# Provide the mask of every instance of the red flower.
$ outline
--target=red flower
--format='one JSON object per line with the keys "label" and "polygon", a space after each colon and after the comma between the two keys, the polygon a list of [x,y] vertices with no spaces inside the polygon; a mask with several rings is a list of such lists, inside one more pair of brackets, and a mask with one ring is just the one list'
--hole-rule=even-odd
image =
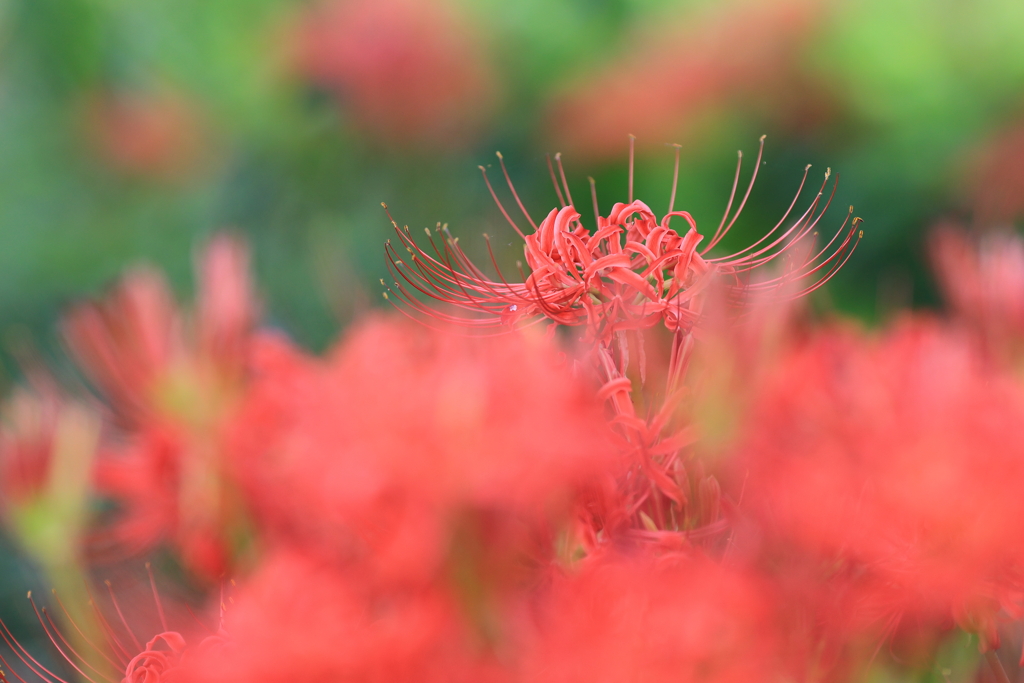
{"label": "red flower", "polygon": [[[632,157],[628,204],[617,203],[607,217],[595,215],[597,229],[591,234],[574,208],[559,160],[562,188],[551,174],[560,199],[569,201],[537,225],[525,210],[509,179],[509,189],[534,231],[527,236],[511,218],[487,182],[503,215],[524,240],[525,259],[532,272],[512,282],[499,272],[495,281],[471,261],[444,227],[429,249],[419,247],[407,228],[394,227],[407,256],[389,242],[387,252],[395,282],[390,292],[410,309],[425,316],[473,327],[516,327],[546,320],[558,325],[584,328],[583,341],[591,345],[590,363],[602,386],[598,395],[612,407],[619,446],[630,456],[633,470],[621,481],[623,512],[638,530],[679,532],[682,527],[665,510],[667,502],[681,511],[687,504],[687,476],[680,452],[694,441],[693,432],[673,419],[684,392],[683,382],[694,343],[693,328],[702,317],[706,291],[716,287],[733,306],[770,292],[781,298],[802,296],[820,286],[839,270],[859,242],[858,219],[850,221],[852,210],[834,237],[820,250],[813,244],[816,227],[832,198],[821,204],[830,170],[812,204],[788,227],[783,227],[802,191],[807,175],[784,217],[759,241],[729,256],[713,257],[708,253],[731,229],[749,196],[761,159],[763,137],[752,177],[735,213],[731,215],[739,179],[740,162],[726,212],[706,247],[697,249],[703,239],[693,218],[686,211],[673,211],[674,185],[668,211],[660,222],[645,203],[632,200]],[[634,386],[646,384],[645,330],[666,327],[672,335],[661,401],[637,415]],[[785,259],[784,274],[752,282],[752,276]],[[449,305],[454,311],[433,309],[419,300],[415,292]],[[687,222],[688,230],[682,235],[669,225],[672,218]],[[475,315],[461,316],[459,309]]]}
{"label": "red flower", "polygon": [[[129,622],[114,592],[110,588],[110,607],[117,617],[110,620],[96,601],[90,600],[91,614],[79,616],[86,620],[77,622],[55,592],[56,614],[46,607],[39,607],[29,591],[28,597],[39,623],[55,650],[58,657],[83,680],[131,683],[166,683],[179,666],[193,656],[214,651],[225,641],[222,633],[203,637],[184,631],[171,630],[168,625],[168,615],[177,616],[177,605],[160,600],[150,574],[150,586],[159,620],[155,633],[148,641],[140,641],[135,634],[143,627],[141,620]],[[38,680],[47,683],[69,683],[66,679],[48,667],[18,642],[9,628],[0,619],[0,637],[10,650],[7,657],[0,653],[0,663],[14,679],[20,683]],[[23,667],[24,677],[10,666],[16,660]],[[0,670],[0,681],[7,683],[4,672]],[[183,632],[188,634],[193,645],[189,646]]]}
{"label": "red flower", "polygon": [[768,586],[740,572],[702,558],[671,557],[656,561],[647,558],[630,560],[607,558],[584,568],[580,574],[555,583],[525,661],[523,680],[550,683],[581,681],[613,683],[624,680],[738,682],[784,679],[782,625]]}
{"label": "red flower", "polygon": [[495,681],[473,647],[472,635],[461,625],[454,602],[432,589],[375,595],[335,568],[295,554],[279,553],[270,556],[250,579],[240,585],[225,618],[225,629],[230,635],[230,644],[208,656],[199,655],[184,665],[170,681],[197,683],[231,680],[257,680],[269,683],[300,680],[309,683],[356,680],[372,682],[431,681]]}
{"label": "red flower", "polygon": [[830,330],[779,361],[758,396],[736,466],[736,481],[744,481],[744,506],[761,524],[770,548],[780,545],[851,569],[856,576],[854,608],[841,615],[844,622],[862,625],[876,616],[890,627],[905,615],[938,627],[953,617],[995,639],[991,618],[1000,601],[1009,608],[1024,572],[1024,552],[1017,541],[1023,534],[1024,441],[1017,426],[1024,422],[1024,395],[1016,385],[985,370],[969,344],[929,322],[910,322],[880,340],[842,330]]}
{"label": "red flower", "polygon": [[244,482],[259,518],[288,537],[367,559],[383,574],[430,575],[445,548],[448,527],[463,510],[498,510],[530,520],[564,515],[576,490],[606,473],[613,459],[601,408],[571,374],[551,341],[520,333],[490,338],[468,338],[451,331],[437,332],[403,321],[377,320],[363,324],[323,363],[304,358],[280,346],[265,347],[252,396],[236,422],[234,448],[237,476]]}
{"label": "red flower", "polygon": [[101,493],[128,506],[112,527],[96,542],[104,547],[115,543],[122,550],[142,550],[164,534],[174,538],[191,568],[209,577],[221,576],[229,561],[225,527],[234,524],[232,505],[224,478],[224,464],[219,441],[221,426],[244,391],[249,340],[256,309],[248,277],[248,253],[242,242],[230,237],[218,237],[207,246],[197,267],[199,283],[198,307],[192,320],[178,310],[164,280],[153,270],[140,269],[128,275],[105,301],[78,305],[67,318],[64,331],[71,351],[86,374],[110,402],[121,425],[129,431],[127,443],[99,463],[97,483]]}
{"label": "red flower", "polygon": [[477,35],[478,31],[454,4],[441,0],[330,0],[312,5],[303,18],[293,38],[298,71],[312,81],[333,90],[359,126],[385,140],[436,147],[465,141],[486,119],[495,104],[498,83]]}
{"label": "red flower", "polygon": [[550,103],[547,114],[549,138],[575,155],[590,159],[606,159],[616,155],[622,137],[632,132],[649,141],[676,140],[689,143],[708,127],[701,122],[714,120],[714,114],[736,101],[746,111],[762,102],[771,113],[790,113],[820,98],[804,84],[798,93],[792,92],[794,82],[801,81],[800,66],[802,50],[821,22],[827,3],[817,0],[778,0],[769,3],[743,0],[710,4],[706,10],[659,17],[659,24],[625,38],[622,50],[604,66],[587,72],[585,77],[564,85]]}
{"label": "red flower", "polygon": [[1024,243],[1017,235],[1007,232],[994,232],[972,239],[955,226],[941,225],[934,232],[931,242],[932,259],[945,297],[961,321],[965,322],[979,337],[988,352],[998,360],[1007,361],[1019,358],[1024,351]]}
{"label": "red flower", "polygon": [[197,111],[197,105],[179,93],[166,91],[156,93],[134,92],[108,92],[94,96],[88,104],[86,122],[90,139],[100,157],[116,170],[127,174],[171,178],[179,176],[196,167],[203,160],[206,132]]}

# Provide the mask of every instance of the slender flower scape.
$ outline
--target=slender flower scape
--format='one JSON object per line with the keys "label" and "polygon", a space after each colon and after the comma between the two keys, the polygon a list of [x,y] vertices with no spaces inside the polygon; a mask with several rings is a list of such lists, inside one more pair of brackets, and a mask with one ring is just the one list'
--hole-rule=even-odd
{"label": "slender flower scape", "polygon": [[[732,213],[742,166],[741,152],[725,214],[707,245],[698,249],[703,238],[689,212],[674,210],[679,153],[668,210],[660,222],[647,204],[633,198],[631,139],[629,204],[616,203],[608,217],[600,216],[594,193],[595,233],[584,227],[572,201],[560,158],[556,156],[561,188],[552,168],[552,180],[562,205],[537,225],[524,207],[498,154],[509,189],[534,232],[527,236],[504,208],[488,180],[488,187],[506,219],[524,240],[525,259],[531,273],[512,283],[498,271],[498,281],[490,278],[470,260],[445,227],[436,241],[428,229],[432,254],[418,245],[408,230],[393,223],[405,258],[394,244],[386,245],[397,299],[416,312],[442,321],[477,327],[518,327],[546,320],[558,325],[584,328],[583,340],[602,385],[599,395],[610,402],[623,450],[631,455],[636,471],[622,482],[626,502],[623,515],[644,532],[676,531],[693,525],[689,512],[681,522],[674,513],[687,507],[689,483],[679,452],[694,440],[691,431],[673,419],[684,393],[683,382],[707,290],[717,287],[734,306],[768,292],[795,299],[825,284],[852,254],[862,234],[851,210],[835,235],[820,250],[815,244],[816,228],[835,195],[835,183],[824,201],[830,170],[807,209],[786,226],[806,183],[809,166],[786,213],[768,233],[747,248],[726,256],[712,257],[709,253],[733,228],[751,193],[764,150],[762,137],[753,173],[737,209]],[[662,324],[672,335],[663,397],[646,416],[638,416],[629,347],[638,349],[640,385],[646,384],[645,331]],[[432,308],[421,302],[413,291],[476,315],[471,317]],[[782,274],[758,280],[756,272],[784,261]],[[676,217],[688,226],[683,235],[669,224]]]}

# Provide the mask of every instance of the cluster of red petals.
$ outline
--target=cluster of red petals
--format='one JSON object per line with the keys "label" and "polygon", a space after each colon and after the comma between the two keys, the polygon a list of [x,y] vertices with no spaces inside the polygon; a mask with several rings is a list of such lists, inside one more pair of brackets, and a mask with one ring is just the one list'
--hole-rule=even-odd
{"label": "cluster of red petals", "polygon": [[597,483],[616,464],[601,406],[586,385],[574,376],[552,341],[528,333],[485,338],[460,336],[455,330],[436,332],[410,322],[379,319],[363,323],[324,361],[309,359],[278,340],[266,339],[255,362],[255,384],[237,422],[232,444],[237,476],[244,483],[258,518],[287,538],[319,539],[319,544],[379,555],[382,571],[426,571],[446,543],[441,531],[460,510],[505,510],[528,519],[566,509],[579,489]]}
{"label": "cluster of red petals", "polygon": [[954,619],[998,645],[993,617],[1000,607],[1016,614],[1024,570],[1024,550],[1014,540],[1024,535],[1024,501],[1019,492],[1024,476],[1024,442],[1018,426],[1024,423],[1024,393],[1017,384],[987,368],[971,343],[931,322],[906,322],[879,339],[842,329],[827,330],[780,359],[757,396],[736,465],[736,479],[744,481],[744,511],[756,519],[768,543],[845,567],[857,576],[853,605],[846,605],[851,622],[871,616],[886,620],[890,629],[903,617],[940,627]]}
{"label": "cluster of red petals", "polygon": [[445,0],[327,0],[313,4],[302,16],[292,39],[296,70],[311,81],[335,92],[358,126],[386,141],[434,147],[467,140],[472,130],[484,123],[496,100],[499,85],[470,18],[462,15],[456,3]]}
{"label": "cluster of red petals", "polygon": [[787,666],[783,630],[785,623],[771,588],[747,573],[704,558],[669,555],[665,557],[605,558],[583,568],[579,575],[560,577],[552,586],[550,599],[544,605],[533,640],[525,656],[524,680],[557,683],[585,680],[597,683],[637,680],[656,682],[709,680],[736,683],[753,680],[784,680]]}
{"label": "cluster of red petals", "polygon": [[956,226],[944,224],[935,229],[931,241],[932,260],[944,295],[959,319],[979,336],[987,351],[993,354],[997,360],[1011,360],[1020,353],[1024,344],[1024,243],[1019,236],[1007,231],[992,232],[974,238]]}
{"label": "cluster of red petals", "polygon": [[501,679],[487,674],[492,666],[475,655],[472,635],[449,596],[432,589],[374,595],[333,566],[296,553],[282,552],[267,558],[254,576],[238,591],[225,620],[225,630],[232,635],[229,646],[193,658],[166,680],[170,683],[179,681],[193,683],[258,680],[273,683],[299,680],[314,683],[337,681],[484,681]]}
{"label": "cluster of red petals", "polygon": [[190,316],[179,309],[167,284],[157,272],[144,268],[133,271],[103,300],[81,304],[70,312],[64,323],[64,333],[71,355],[114,412],[115,435],[96,465],[96,484],[100,494],[118,502],[123,512],[92,543],[98,552],[139,552],[168,537],[186,549],[185,557],[202,575],[219,576],[227,563],[221,526],[225,523],[216,483],[221,459],[218,455],[221,426],[244,389],[250,332],[256,320],[256,308],[249,279],[247,249],[239,240],[222,235],[208,244],[197,266],[198,304]]}
{"label": "cluster of red petals", "polygon": [[[387,243],[387,254],[395,282],[392,293],[411,308],[432,317],[471,326],[518,325],[544,318],[561,325],[586,326],[593,340],[607,342],[618,332],[647,328],[661,323],[674,332],[687,332],[701,316],[700,295],[712,281],[728,284],[736,301],[795,282],[809,282],[800,291],[788,293],[797,298],[829,280],[847,260],[858,242],[858,220],[848,217],[829,242],[819,249],[811,238],[834,193],[820,205],[828,175],[808,208],[790,226],[785,226],[806,182],[806,170],[797,195],[779,222],[755,243],[733,254],[715,257],[708,254],[732,228],[750,192],[749,188],[735,215],[729,218],[736,189],[735,184],[726,213],[707,246],[698,248],[704,238],[689,212],[671,210],[659,221],[648,205],[638,200],[615,204],[609,216],[597,216],[597,231],[587,230],[572,203],[550,211],[539,226],[522,210],[535,231],[525,235],[505,212],[505,216],[524,240],[525,260],[531,271],[519,281],[490,277],[470,259],[444,227],[436,240],[431,236],[429,250],[418,245],[407,228],[395,228],[400,247]],[[473,317],[463,317],[428,308],[415,297],[419,294],[477,314]],[[751,274],[785,258],[784,274],[759,280]],[[669,224],[675,216],[686,222],[687,230],[682,234]],[[761,157],[759,153],[751,180],[753,184]]]}

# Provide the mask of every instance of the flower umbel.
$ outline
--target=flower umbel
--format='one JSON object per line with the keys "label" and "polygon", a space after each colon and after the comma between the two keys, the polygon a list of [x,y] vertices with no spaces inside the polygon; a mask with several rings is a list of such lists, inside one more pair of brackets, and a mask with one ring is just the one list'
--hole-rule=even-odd
{"label": "flower umbel", "polygon": [[[498,158],[512,197],[534,232],[524,232],[501,203],[482,166],[483,177],[502,214],[523,240],[528,275],[520,265],[519,279],[511,280],[502,275],[488,238],[488,249],[498,279],[491,278],[469,258],[444,225],[436,236],[427,228],[430,247],[425,249],[392,219],[399,240],[386,246],[394,286],[389,290],[405,307],[430,318],[478,328],[513,328],[545,321],[557,326],[583,328],[582,339],[601,387],[598,395],[609,402],[621,449],[631,456],[636,470],[622,481],[626,516],[632,528],[646,535],[692,528],[701,513],[687,514],[690,484],[680,455],[695,440],[691,430],[675,417],[684,394],[683,384],[707,293],[716,289],[730,308],[739,308],[755,297],[798,298],[822,286],[844,265],[863,235],[851,208],[839,229],[822,248],[815,245],[816,228],[835,195],[836,183],[827,192],[831,168],[809,206],[787,226],[807,181],[807,166],[797,192],[781,219],[762,237],[748,247],[722,257],[709,254],[733,228],[750,196],[763,153],[763,136],[750,180],[734,212],[742,167],[741,152],[725,213],[706,246],[690,212],[674,210],[679,164],[679,146],[668,210],[660,221],[648,205],[633,198],[633,153],[631,140],[628,202],[615,204],[608,216],[600,216],[594,183],[590,182],[597,230],[585,228],[572,200],[559,154],[549,169],[560,203],[537,225],[521,202],[499,152]],[[645,336],[660,325],[672,336],[661,398],[638,412],[639,390],[646,388]],[[419,300],[415,292],[452,307],[453,311],[436,309]],[[686,223],[683,234],[670,225],[673,217]],[[757,280],[758,269],[776,268],[772,275]],[[716,487],[709,482],[701,485],[708,493]],[[403,258],[398,245],[409,254]]]}

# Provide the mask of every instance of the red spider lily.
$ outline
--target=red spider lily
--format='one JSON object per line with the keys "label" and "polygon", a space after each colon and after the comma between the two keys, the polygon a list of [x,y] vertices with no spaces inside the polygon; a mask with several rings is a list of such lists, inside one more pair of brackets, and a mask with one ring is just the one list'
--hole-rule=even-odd
{"label": "red spider lily", "polygon": [[95,95],[87,105],[85,120],[88,135],[99,156],[112,168],[125,174],[171,178],[181,176],[198,165],[204,156],[206,132],[197,111],[197,103],[176,92],[165,91],[156,93],[134,92],[108,92]]}
{"label": "red spider lily", "polygon": [[982,226],[1007,225],[1024,215],[1024,130],[1024,123],[1018,121],[1013,125],[997,132],[991,139],[985,141],[972,150],[968,163],[970,174],[966,184],[970,191],[969,200],[975,215],[975,222]]}
{"label": "red spider lily", "polygon": [[[181,632],[170,629],[164,607],[150,572],[150,586],[160,622],[160,631],[143,644],[128,621],[115,594],[107,581],[111,605],[117,616],[117,621],[110,621],[94,600],[89,600],[93,612],[87,617],[97,631],[92,633],[86,624],[78,623],[54,591],[54,598],[58,607],[56,619],[45,605],[40,608],[30,592],[28,598],[40,625],[59,656],[76,674],[70,681],[82,680],[93,683],[165,683],[179,665],[189,657],[216,649],[226,641],[223,631],[196,640],[198,645],[189,646]],[[25,677],[18,673],[1,653],[0,662],[14,678],[9,681],[0,670],[0,681],[6,683],[40,681],[44,683],[70,683],[68,679],[49,668],[20,643],[0,619],[0,637],[9,649],[11,660],[19,662],[26,670]],[[58,621],[65,621],[69,627],[62,630]]]}
{"label": "red spider lily", "polygon": [[[81,304],[68,315],[64,331],[71,351],[86,374],[109,401],[123,427],[133,433],[125,446],[114,450],[99,463],[97,483],[103,495],[122,500],[127,509],[94,545],[139,551],[161,536],[174,537],[192,569],[212,579],[222,574],[228,561],[224,526],[231,524],[233,506],[225,483],[219,442],[221,425],[243,392],[249,340],[256,309],[249,281],[247,252],[240,240],[220,236],[211,242],[198,265],[199,291],[197,311],[191,321],[178,310],[163,279],[154,271],[143,269],[131,273],[104,302]],[[149,514],[133,518],[132,513],[145,509]],[[153,514],[166,514],[161,521]]]}
{"label": "red spider lily", "polygon": [[[632,131],[647,141],[671,139],[689,142],[698,136],[714,113],[738,99],[746,111],[761,101],[772,115],[792,116],[824,96],[800,73],[801,53],[822,22],[828,3],[821,0],[778,0],[768,3],[746,0],[708,4],[707,9],[659,19],[659,24],[623,41],[623,49],[604,66],[587,72],[583,78],[563,85],[547,107],[548,135],[576,155],[588,159],[613,158],[623,136]],[[641,102],[649,102],[656,92],[657,106],[637,106]],[[798,94],[791,92],[795,82],[804,82]]]}
{"label": "red spider lily", "polygon": [[549,600],[543,605],[538,629],[525,656],[525,680],[552,683],[586,680],[601,683],[627,680],[736,682],[755,680],[785,680],[784,624],[768,586],[742,572],[704,559],[670,556],[656,561],[648,557],[634,559],[603,558],[583,568],[579,575],[556,581]]}
{"label": "red spider lily", "polygon": [[376,595],[335,567],[294,553],[280,552],[270,555],[253,576],[238,586],[232,607],[225,615],[225,628],[231,635],[231,646],[208,656],[198,656],[179,670],[179,680],[197,683],[231,680],[258,680],[270,683],[299,680],[313,682],[358,680],[369,681],[496,681],[497,668],[460,618],[458,608],[451,598],[432,586],[421,590]]}
{"label": "red spider lily", "polygon": [[[683,508],[687,501],[685,474],[679,466],[679,452],[694,440],[687,429],[669,429],[683,394],[683,382],[694,340],[691,332],[700,319],[706,292],[714,286],[724,291],[733,306],[771,291],[790,299],[807,294],[828,281],[850,257],[862,234],[851,212],[831,240],[820,250],[813,245],[815,230],[836,190],[822,203],[830,170],[808,208],[788,227],[784,227],[803,190],[808,171],[783,218],[761,239],[734,254],[714,258],[708,254],[733,227],[751,192],[763,150],[763,137],[753,173],[736,212],[732,213],[742,165],[741,153],[726,211],[707,246],[697,250],[703,238],[689,212],[673,210],[679,157],[667,214],[660,222],[645,203],[632,200],[632,150],[630,165],[629,204],[616,204],[607,218],[595,212],[597,231],[585,229],[572,203],[560,158],[556,157],[562,185],[551,175],[563,207],[552,210],[538,226],[528,214],[501,163],[511,194],[534,231],[527,236],[506,211],[488,181],[488,186],[504,216],[524,240],[525,259],[532,271],[512,283],[498,271],[498,280],[491,279],[469,259],[445,227],[436,241],[430,231],[430,251],[420,247],[409,232],[393,223],[406,257],[389,241],[387,252],[394,285],[390,293],[414,312],[446,322],[481,328],[516,327],[546,320],[562,326],[584,327],[584,339],[592,345],[591,359],[603,386],[599,393],[613,408],[622,448],[632,455],[637,471],[626,485],[627,515],[649,530],[678,529],[678,524],[666,518],[660,498]],[[646,417],[638,416],[634,404],[634,381],[630,376],[630,345],[638,349],[641,385],[646,374],[642,331],[662,325],[672,334],[664,397]],[[752,282],[751,275],[777,261],[788,261],[783,275]],[[476,316],[435,310],[419,300],[414,292]],[[673,216],[684,220],[689,228],[683,236],[669,225]],[[653,496],[653,508],[644,520],[640,508]]]}
{"label": "red spider lily", "polygon": [[[699,297],[715,277],[734,284],[733,298],[776,289],[784,283],[806,279],[811,283],[792,296],[801,296],[821,286],[836,273],[857,245],[859,219],[850,220],[852,210],[833,238],[820,251],[806,245],[835,194],[835,184],[823,207],[820,203],[831,171],[808,208],[787,228],[783,228],[804,189],[807,171],[788,210],[774,227],[753,245],[729,255],[716,257],[707,255],[733,227],[751,193],[763,151],[763,137],[753,173],[736,213],[730,219],[743,161],[740,153],[734,184],[723,218],[707,246],[697,250],[703,238],[689,212],[674,211],[675,181],[668,211],[659,223],[649,206],[632,198],[632,179],[629,204],[617,203],[606,218],[595,214],[598,229],[593,233],[584,227],[572,203],[559,157],[558,162],[565,194],[551,175],[563,207],[551,210],[539,226],[529,217],[506,173],[510,191],[535,232],[525,235],[487,184],[504,216],[524,241],[525,261],[532,271],[519,282],[508,280],[498,271],[498,281],[490,278],[468,258],[444,226],[436,241],[427,228],[431,248],[421,248],[408,230],[394,224],[400,249],[389,241],[386,248],[395,286],[390,291],[411,308],[428,316],[459,324],[483,327],[518,325],[545,318],[562,325],[586,327],[591,339],[607,342],[618,332],[650,327],[661,323],[674,332],[687,332],[700,316]],[[751,273],[785,256],[791,259],[784,276],[748,283]],[[478,315],[466,317],[436,311],[419,302],[414,292]],[[669,225],[673,216],[683,219],[690,227],[683,236]],[[678,151],[674,181],[678,179]],[[404,261],[400,248],[410,254]]]}
{"label": "red spider lily", "polygon": [[470,339],[450,331],[438,332],[400,320],[374,320],[357,329],[324,363],[305,358],[279,344],[270,344],[259,353],[257,376],[249,401],[236,419],[233,440],[237,476],[242,481],[259,519],[275,538],[287,539],[370,565],[381,577],[432,576],[449,542],[446,529],[467,511],[496,511],[540,526],[565,517],[576,490],[612,472],[616,461],[600,406],[568,369],[551,341],[522,334]]}
{"label": "red spider lily", "polygon": [[101,419],[93,407],[67,397],[43,373],[33,372],[32,388],[18,388],[0,409],[0,518],[23,547],[49,571],[77,559],[84,530],[88,522],[88,495],[95,462],[106,447],[101,442]]}
{"label": "red spider lily", "polygon": [[874,614],[893,631],[903,619],[937,629],[954,618],[964,626],[980,631],[990,646],[999,644],[993,618],[1000,605],[1016,612],[1024,569],[1024,554],[1016,540],[1024,533],[1024,501],[1019,494],[1024,478],[1024,442],[1017,427],[1024,419],[1024,396],[1017,385],[985,369],[970,344],[930,322],[905,323],[882,339],[869,339],[845,330],[828,331],[779,360],[758,396],[736,463],[736,479],[744,481],[744,508],[758,519],[770,548],[783,547],[851,570],[853,605],[842,613],[842,621],[859,625]]}
{"label": "red spider lily", "polygon": [[496,101],[498,82],[478,36],[479,28],[453,3],[443,0],[329,0],[313,4],[304,14],[292,38],[297,71],[311,81],[336,93],[341,105],[350,112],[358,127],[378,136],[380,140],[433,147],[466,141],[486,120]]}
{"label": "red spider lily", "polygon": [[932,259],[943,293],[959,318],[978,334],[986,348],[998,360],[1006,361],[1019,358],[1024,349],[1024,242],[1017,235],[1006,232],[989,233],[973,239],[953,225],[941,225],[934,232],[931,242]]}

